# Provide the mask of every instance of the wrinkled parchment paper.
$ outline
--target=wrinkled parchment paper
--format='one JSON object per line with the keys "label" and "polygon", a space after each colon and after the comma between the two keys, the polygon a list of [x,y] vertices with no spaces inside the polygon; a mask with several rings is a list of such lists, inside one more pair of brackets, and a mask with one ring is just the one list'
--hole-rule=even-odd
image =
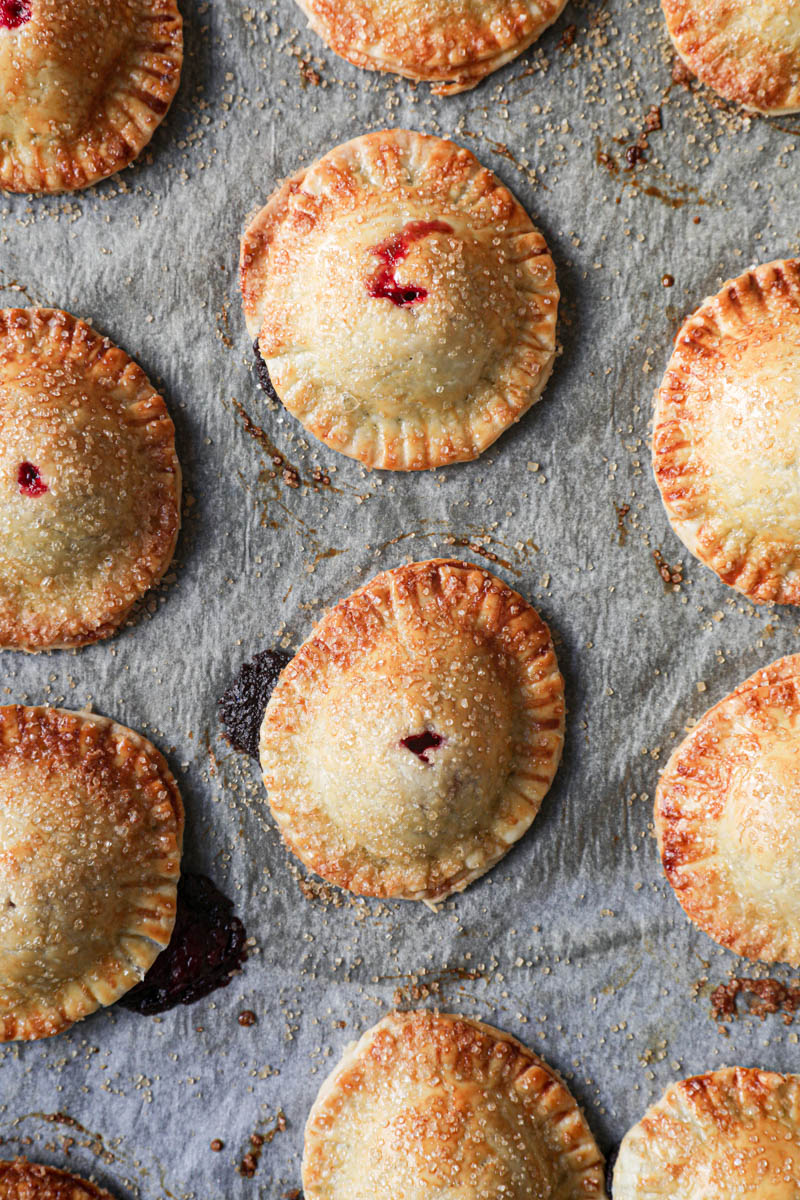
{"label": "wrinkled parchment paper", "polygon": [[[234,899],[255,944],[244,973],[208,1000],[148,1020],[115,1008],[48,1042],[8,1046],[0,1054],[0,1148],[95,1175],[121,1197],[282,1197],[298,1186],[303,1124],[316,1090],[346,1043],[395,1004],[432,1003],[497,1024],[522,1038],[565,1074],[607,1152],[672,1078],[733,1063],[799,1070],[798,1033],[779,1018],[739,1020],[723,1035],[710,1015],[709,992],[731,972],[759,975],[691,927],[665,884],[651,832],[651,804],[659,770],[686,725],[758,667],[796,648],[800,616],[791,610],[753,608],[691,559],[668,528],[648,464],[651,399],[682,316],[749,264],[800,252],[800,118],[747,118],[701,89],[672,82],[672,56],[657,3],[572,2],[538,46],[472,92],[453,98],[349,67],[308,32],[292,0],[185,0],[186,70],[176,105],[139,164],[85,194],[60,198],[0,197],[0,303],[58,305],[84,317],[134,355],[164,391],[176,423],[186,482],[185,523],[173,572],[121,637],[77,653],[0,657],[4,701],[92,706],[146,733],[164,750],[181,783],[188,814],[186,866],[208,872]],[[297,645],[322,610],[384,567],[442,552],[488,565],[535,603],[552,627],[567,688],[570,718],[563,765],[532,831],[490,875],[434,914],[422,905],[362,901],[307,884],[273,828],[255,767],[220,738],[215,702],[241,661],[263,647]],[[524,203],[550,242],[561,288],[560,357],[542,402],[478,462],[422,476],[372,474],[312,441],[257,389],[237,291],[237,242],[246,218],[280,179],[351,136],[389,125],[453,136],[498,172]],[[240,404],[303,479],[299,488],[285,485],[262,444],[247,435]],[[655,105],[663,127],[650,133],[646,161],[629,169],[625,149],[637,142]],[[255,1132],[268,1138],[252,1179],[235,1171]],[[684,582],[664,586],[653,552]],[[331,475],[331,489],[312,484],[315,468]],[[243,1009],[257,1013],[257,1025],[239,1026]]]}

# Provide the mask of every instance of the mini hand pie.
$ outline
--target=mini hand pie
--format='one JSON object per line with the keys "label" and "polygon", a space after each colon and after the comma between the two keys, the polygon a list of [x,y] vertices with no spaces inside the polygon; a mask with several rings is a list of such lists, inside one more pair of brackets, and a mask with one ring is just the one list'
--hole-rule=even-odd
{"label": "mini hand pie", "polygon": [[176,0],[3,0],[0,11],[0,188],[15,192],[65,192],[86,187],[120,170],[137,157],[165,116],[179,85],[183,55],[182,24]]}
{"label": "mini hand pie", "polygon": [[176,784],[160,752],[140,735],[105,718],[49,708],[10,706],[0,708],[0,1041],[49,1037],[123,995],[140,980],[170,939],[174,922],[183,830],[183,808]]}
{"label": "mini hand pie", "polygon": [[670,35],[680,56],[692,72],[722,96],[766,115],[786,114],[800,110],[800,0],[661,0]]}
{"label": "mini hand pie", "polygon": [[0,310],[0,649],[40,650],[84,645],[114,634],[138,599],[161,579],[173,556],[180,524],[181,473],[175,451],[174,428],[163,402],[140,369],[127,355],[71,315],[53,309]]}
{"label": "mini hand pie", "polygon": [[557,770],[563,742],[564,714],[563,684],[547,626],[519,595],[491,574],[468,563],[435,559],[386,571],[339,604],[322,620],[282,673],[268,704],[261,729],[260,754],[270,805],[286,842],[306,866],[329,881],[359,894],[437,900],[464,888],[494,865],[529,828]]}
{"label": "mini hand pie", "polygon": [[335,52],[357,66],[394,73],[414,80],[436,82],[435,92],[446,95],[467,90],[525,50],[559,17],[566,0],[402,0],[297,0],[313,28]]}
{"label": "mini hand pie", "polygon": [[669,759],[657,788],[655,820],[664,869],[679,901],[691,919],[719,943],[748,958],[800,964],[800,764],[800,655],[782,658],[754,675],[707,712]]}
{"label": "mini hand pie", "polygon": [[444,140],[400,129],[362,136],[337,148],[279,188],[246,230],[241,250],[241,278],[247,327],[279,398],[308,431],[332,448],[373,468],[418,470],[476,458],[539,399],[554,363],[558,291],[553,263],[544,240],[514,197],[470,152]]}
{"label": "mini hand pie", "polygon": [[23,1159],[0,1162],[0,1200],[112,1200],[108,1192],[83,1179],[52,1167],[31,1163]]}
{"label": "mini hand pie", "polygon": [[800,260],[785,260],[760,266],[725,284],[718,295],[706,301],[683,325],[657,398],[653,440],[654,472],[671,524],[685,545],[725,582],[756,601],[800,604]]}
{"label": "mini hand pie", "polygon": [[733,1067],[673,1083],[622,1140],[613,1178],[613,1200],[762,1200],[797,1200],[800,1177],[800,1076]]}
{"label": "mini hand pie", "polygon": [[306,1200],[429,1200],[439,1196],[472,1200],[605,1200],[603,1159],[574,1098],[553,1070],[515,1039],[487,1025],[456,1016],[420,1011],[390,1014],[346,1051],[343,1059],[323,1085],[307,1121],[303,1162],[303,1186]]}

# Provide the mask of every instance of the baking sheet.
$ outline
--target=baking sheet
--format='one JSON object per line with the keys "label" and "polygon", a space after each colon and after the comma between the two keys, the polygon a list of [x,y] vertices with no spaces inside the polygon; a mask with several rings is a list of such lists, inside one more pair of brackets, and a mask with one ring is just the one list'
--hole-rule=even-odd
{"label": "baking sheet", "polygon": [[[395,1003],[433,1003],[500,1025],[533,1046],[565,1075],[607,1152],[672,1078],[733,1063],[799,1070],[798,1033],[779,1018],[739,1020],[724,1036],[710,1016],[708,993],[731,972],[759,975],[690,926],[662,878],[650,822],[657,773],[684,727],[752,671],[797,646],[797,612],[749,606],[688,556],[669,530],[648,466],[651,399],[681,317],[749,263],[798,253],[800,118],[749,119],[700,90],[672,82],[672,57],[657,4],[573,2],[536,48],[473,91],[452,99],[347,66],[310,34],[293,3],[184,2],[188,58],[177,103],[140,163],[82,196],[0,199],[0,303],[64,306],[128,349],[163,388],[177,425],[188,506],[175,569],[132,626],[113,641],[75,653],[1,656],[3,700],[94,707],[148,734],[166,753],[183,789],[188,818],[185,866],[208,872],[233,898],[256,945],[243,974],[206,1001],[150,1019],[112,1008],[53,1040],[0,1051],[0,1148],[95,1175],[123,1197],[282,1197],[299,1186],[303,1123],[318,1086],[347,1043]],[[307,884],[272,827],[255,767],[220,739],[215,703],[241,661],[264,647],[296,645],[323,609],[383,568],[444,552],[488,565],[532,600],[552,626],[567,687],[569,722],[563,766],[531,832],[492,873],[434,914],[422,905],[363,901]],[[258,391],[237,290],[237,241],[246,218],[281,178],[347,138],[389,125],[449,135],[473,149],[519,196],[550,241],[563,295],[559,331],[562,353],[542,402],[478,462],[422,476],[374,475],[317,444]],[[275,477],[269,451],[246,432],[239,404],[260,425],[304,481],[294,489]],[[625,155],[656,104],[664,127],[650,135],[647,162],[629,169]],[[253,1131],[269,1136],[253,1178],[236,1173]],[[652,552],[683,573],[682,584],[665,587]],[[332,488],[312,484],[317,467],[331,476]],[[237,1024],[243,1008],[259,1016],[252,1028]]]}

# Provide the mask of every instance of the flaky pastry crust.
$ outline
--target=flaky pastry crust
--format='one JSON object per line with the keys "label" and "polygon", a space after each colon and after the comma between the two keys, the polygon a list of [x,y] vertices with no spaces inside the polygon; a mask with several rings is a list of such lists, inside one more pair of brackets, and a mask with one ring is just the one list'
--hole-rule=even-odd
{"label": "flaky pastry crust", "polygon": [[0,1200],[113,1200],[108,1192],[85,1179],[52,1167],[19,1159],[0,1162]]}
{"label": "flaky pastry crust", "polygon": [[86,187],[126,167],[142,151],[167,112],[179,85],[183,54],[182,23],[176,0],[29,0],[29,19],[0,31],[0,188],[15,192],[65,192]]}
{"label": "flaky pastry crust", "polygon": [[671,525],[687,547],[725,582],[756,602],[800,603],[800,260],[784,260],[762,265],[725,284],[719,294],[707,300],[682,326],[656,401],[652,466]]}
{"label": "flaky pastry crust", "polygon": [[655,1200],[660,1196],[672,1200],[797,1200],[800,1175],[800,1076],[779,1074],[760,1070],[732,1067],[673,1083],[622,1140],[613,1178],[613,1200]]}
{"label": "flaky pastry crust", "polygon": [[142,736],[106,718],[44,707],[0,706],[0,1041],[36,1039],[55,1035],[101,1006],[110,1005],[139,981],[170,939],[175,917],[183,828],[183,807],[177,785],[161,754]]}
{"label": "flaky pastry crust", "polygon": [[780,659],[755,674],[706,713],[672,755],[659,781],[655,805],[655,823],[665,873],[687,915],[716,941],[747,958],[800,964],[800,864],[796,851],[800,832],[800,655]]}
{"label": "flaky pastry crust", "polygon": [[84,645],[114,634],[143,593],[158,583],[171,562],[180,526],[181,473],[175,450],[174,427],[165,405],[137,363],[81,321],[56,309],[0,310],[0,649],[40,650]]}
{"label": "flaky pastry crust", "polygon": [[468,563],[439,559],[387,570],[340,603],[324,617],[283,672],[266,708],[259,749],[270,805],[286,843],[307,867],[327,880],[359,894],[432,900],[460,891],[494,865],[529,828],[552,781],[560,759],[564,729],[563,684],[548,628],[530,605],[499,579]]}
{"label": "flaky pastry crust", "polygon": [[467,90],[527,49],[558,18],[567,0],[297,0],[314,30],[339,55],[359,67],[390,72],[418,81],[427,81],[439,84],[433,90],[439,94],[451,94]]}
{"label": "flaky pastry crust", "polygon": [[433,1196],[458,1196],[459,1200],[484,1200],[501,1196],[510,1200],[582,1200],[605,1197],[603,1159],[577,1104],[556,1072],[514,1038],[482,1023],[456,1016],[421,1011],[389,1014],[349,1049],[322,1087],[306,1124],[302,1186],[307,1200],[428,1200]]}
{"label": "flaky pastry crust", "polygon": [[446,140],[398,129],[362,136],[336,148],[278,189],[249,225],[241,247],[241,282],[248,330],[266,364],[276,392],[289,412],[323,443],[373,468],[417,471],[476,458],[537,401],[553,368],[559,293],[546,243],[516,199],[470,152]]}
{"label": "flaky pastry crust", "polygon": [[727,99],[738,102],[747,108],[770,116],[800,111],[800,0],[661,0],[671,38],[682,60],[697,77]]}

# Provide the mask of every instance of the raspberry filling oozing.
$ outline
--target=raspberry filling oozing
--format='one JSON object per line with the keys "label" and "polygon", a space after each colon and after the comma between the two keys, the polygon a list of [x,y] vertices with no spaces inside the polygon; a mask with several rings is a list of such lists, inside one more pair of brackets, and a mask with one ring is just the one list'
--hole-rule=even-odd
{"label": "raspberry filling oozing", "polygon": [[48,491],[48,486],[42,479],[39,469],[33,464],[27,461],[20,464],[17,475],[17,479],[20,493],[30,498],[35,498],[39,497]]}
{"label": "raspberry filling oozing", "polygon": [[32,15],[32,9],[31,0],[0,0],[0,29],[15,30],[29,21]]}
{"label": "raspberry filling oozing", "polygon": [[402,739],[400,744],[412,752],[426,765],[431,765],[430,760],[427,756],[428,752],[439,747],[445,740],[443,736],[428,729],[419,734],[410,735]]}
{"label": "raspberry filling oozing", "polygon": [[425,300],[428,294],[427,289],[420,286],[399,284],[395,276],[396,266],[407,257],[412,244],[435,232],[452,232],[452,226],[440,220],[407,222],[400,232],[390,237],[373,248],[370,252],[381,260],[382,266],[365,282],[369,295],[374,298],[386,298],[399,307],[408,307]]}

